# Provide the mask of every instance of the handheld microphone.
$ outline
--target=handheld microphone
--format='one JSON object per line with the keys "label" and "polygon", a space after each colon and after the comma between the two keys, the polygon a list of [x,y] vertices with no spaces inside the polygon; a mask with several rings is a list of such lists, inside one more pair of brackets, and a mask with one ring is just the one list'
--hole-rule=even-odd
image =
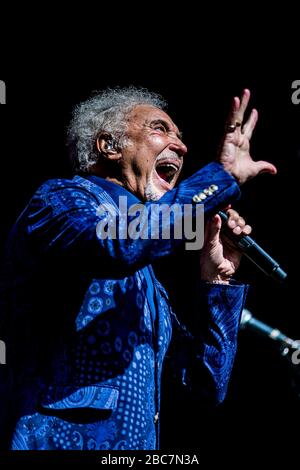
{"label": "handheld microphone", "polygon": [[278,341],[291,348],[295,349],[300,350],[300,342],[292,339],[288,337],[279,330],[270,326],[255,318],[249,310],[244,308],[242,311],[240,326],[241,329],[249,328],[253,331],[270,338],[273,340]]}
{"label": "handheld microphone", "polygon": [[224,225],[223,231],[226,235],[243,254],[261,270],[267,275],[277,281],[282,282],[287,278],[287,274],[272,257],[257,244],[250,236],[241,234],[242,235],[236,235],[232,233],[229,229],[225,227],[225,223],[228,221],[228,217],[226,213],[222,211],[219,211],[218,214],[221,218]]}

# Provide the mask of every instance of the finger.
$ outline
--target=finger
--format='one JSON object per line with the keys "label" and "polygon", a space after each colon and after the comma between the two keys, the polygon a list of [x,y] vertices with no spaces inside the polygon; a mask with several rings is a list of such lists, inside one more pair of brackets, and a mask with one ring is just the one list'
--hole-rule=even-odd
{"label": "finger", "polygon": [[237,225],[238,225],[243,229],[246,224],[245,219],[242,217],[240,215],[237,221]]}
{"label": "finger", "polygon": [[[227,214],[229,218],[227,223],[229,228],[234,231],[232,232],[237,234],[244,233],[245,226],[246,228],[247,226],[245,233],[246,234],[250,233],[252,229],[249,225],[246,225],[246,222],[244,218],[240,216],[238,212],[232,209],[227,211]],[[236,227],[237,229],[238,230],[234,230]],[[237,228],[238,226],[240,230]]]}
{"label": "finger", "polygon": [[247,225],[244,226],[242,232],[244,235],[248,235],[252,232],[252,228],[251,226],[247,224]]}
{"label": "finger", "polygon": [[221,228],[222,224],[221,217],[217,214],[212,218],[211,223],[211,234],[212,238],[214,238],[219,235]]}
{"label": "finger", "polygon": [[236,235],[240,235],[242,233],[242,229],[241,227],[237,225],[233,230],[233,233]]}
{"label": "finger", "polygon": [[238,97],[234,97],[232,103],[231,109],[226,122],[226,129],[228,125],[234,124],[236,115],[240,106],[240,100]]}
{"label": "finger", "polygon": [[242,128],[242,133],[250,140],[254,129],[256,125],[258,118],[258,113],[256,109],[252,109],[251,113],[249,118]]}
{"label": "finger", "polygon": [[230,218],[227,222],[228,227],[231,229],[235,228],[238,225],[237,220],[236,218]]}
{"label": "finger", "polygon": [[228,227],[232,229],[238,225],[239,218],[239,214],[235,210],[231,209],[227,211],[226,212],[228,216],[228,219],[227,223]]}
{"label": "finger", "polygon": [[239,216],[238,224],[242,227],[244,227],[246,224],[245,219],[241,216]]}
{"label": "finger", "polygon": [[237,218],[239,215],[237,211],[231,208],[228,208],[230,209],[226,210],[226,214],[227,214],[229,218]]}
{"label": "finger", "polygon": [[264,161],[256,161],[258,162],[254,162],[255,174],[252,176],[255,176],[262,173],[269,173],[275,175],[277,172],[277,168],[272,164],[268,162]]}
{"label": "finger", "polygon": [[243,91],[241,100],[239,108],[237,111],[235,118],[235,120],[237,120],[241,122],[243,121],[244,115],[248,105],[250,98],[250,92],[248,89],[244,89]]}
{"label": "finger", "polygon": [[240,235],[242,233],[245,235],[249,235],[252,231],[252,227],[249,225],[243,225],[239,224],[233,229],[233,233],[237,235]]}
{"label": "finger", "polygon": [[205,243],[213,243],[216,241],[218,241],[222,224],[221,219],[219,215],[216,215],[207,223],[205,233]]}
{"label": "finger", "polygon": [[[228,125],[233,125],[236,123],[242,123],[246,109],[247,109],[250,98],[250,92],[248,89],[244,89],[242,94],[241,101],[238,97],[234,97],[230,114],[227,121],[227,132],[233,132],[232,130],[228,130],[229,129]],[[239,127],[238,125],[237,128]]]}

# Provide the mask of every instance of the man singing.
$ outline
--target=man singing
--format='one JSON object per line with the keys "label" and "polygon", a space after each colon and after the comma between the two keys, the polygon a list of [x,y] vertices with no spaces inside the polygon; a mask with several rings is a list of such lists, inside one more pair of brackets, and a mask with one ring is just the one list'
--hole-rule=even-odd
{"label": "man singing", "polygon": [[[241,99],[234,99],[218,158],[175,187],[187,150],[176,125],[165,111],[165,102],[157,95],[146,90],[130,87],[123,89],[107,89],[76,106],[69,129],[70,153],[75,173],[74,178],[49,180],[39,188],[13,227],[8,241],[1,282],[1,336],[7,344],[7,367],[10,374],[6,432],[9,448],[17,450],[42,450],[159,449],[160,381],[166,352],[172,341],[172,363],[178,384],[205,401],[219,404],[225,397],[236,350],[237,334],[246,288],[232,279],[242,257],[221,232],[221,220],[217,213],[239,197],[239,185],[262,172],[276,173],[275,167],[266,161],[254,162],[249,153],[249,142],[257,120],[255,109],[243,125],[243,118],[251,93],[244,91]],[[199,259],[198,310],[194,312],[199,328],[189,332],[178,320],[170,306],[167,293],[154,274],[151,262],[172,253],[176,247],[187,240],[175,238],[173,228],[184,212],[158,223],[170,229],[170,237],[153,236],[154,212],[163,205],[191,206],[191,217],[196,218],[198,205],[203,203],[206,223],[203,249],[194,253]],[[129,209],[138,204],[146,208],[147,235],[120,237],[118,231],[103,233],[113,217],[118,229],[133,216]],[[235,234],[249,234],[251,229],[234,210],[228,209],[228,227]],[[129,208],[126,215],[118,209],[121,196]]]}

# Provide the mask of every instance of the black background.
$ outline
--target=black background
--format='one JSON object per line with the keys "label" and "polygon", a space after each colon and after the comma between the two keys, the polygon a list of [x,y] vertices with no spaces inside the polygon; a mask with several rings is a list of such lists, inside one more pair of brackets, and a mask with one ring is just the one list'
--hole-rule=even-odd
{"label": "black background", "polygon": [[[48,49],[41,54],[18,56],[20,63],[14,74],[7,68],[2,69],[0,77],[7,84],[7,104],[0,107],[0,127],[1,173],[0,193],[1,209],[1,244],[13,222],[40,183],[49,178],[70,175],[65,144],[65,132],[73,105],[89,96],[92,91],[109,86],[139,85],[160,93],[168,100],[170,114],[183,132],[189,150],[183,175],[188,175],[215,157],[232,97],[247,86],[252,92],[251,105],[259,110],[259,121],[252,140],[252,158],[269,160],[278,167],[278,176],[262,175],[246,184],[242,189],[242,198],[237,207],[254,228],[253,237],[279,262],[289,275],[286,285],[276,285],[244,260],[237,277],[251,285],[246,307],[257,317],[296,339],[300,338],[298,291],[299,238],[298,233],[298,194],[300,162],[300,141],[299,137],[300,107],[291,102],[293,76],[284,79],[272,73],[262,75],[258,66],[242,76],[230,67],[227,71],[221,67],[214,72],[195,54],[193,61],[178,58],[173,62],[166,57],[163,67],[157,63],[155,53],[145,54],[142,68],[134,43],[125,50],[122,64],[113,51],[100,51],[92,57],[86,57],[73,42],[71,56],[66,45],[62,46],[62,53],[59,62]],[[247,331],[240,331],[238,352],[227,398],[224,404],[213,410],[199,409],[191,401],[180,401],[175,392],[163,394],[162,430],[162,449],[174,448],[184,450],[196,448],[213,456],[217,453],[235,456],[238,448],[247,455],[262,452],[266,455],[275,450],[283,455],[292,453],[297,441],[300,413],[300,381],[292,386],[299,366],[291,370],[289,361],[282,358],[276,345],[270,340]],[[189,308],[195,257],[178,253],[174,259],[165,260],[157,269],[162,279],[166,280],[172,300],[180,315],[188,324],[191,313]]]}

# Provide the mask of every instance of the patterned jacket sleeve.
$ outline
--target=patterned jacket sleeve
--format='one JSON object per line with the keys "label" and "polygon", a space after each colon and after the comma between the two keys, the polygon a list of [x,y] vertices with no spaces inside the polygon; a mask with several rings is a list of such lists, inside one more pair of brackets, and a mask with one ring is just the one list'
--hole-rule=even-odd
{"label": "patterned jacket sleeve", "polygon": [[186,327],[179,322],[176,316],[172,311],[173,339],[168,353],[170,370],[177,385],[179,381],[184,392],[192,393],[204,402],[214,405],[223,401],[226,395],[237,347],[237,340],[240,318],[248,286],[235,283],[228,285],[201,283],[199,295],[197,318],[199,318],[198,325],[195,326],[193,333],[189,332]]}
{"label": "patterned jacket sleeve", "polygon": [[[153,262],[157,258],[170,254],[181,241],[172,236],[167,239],[160,238],[155,240],[152,236],[153,209],[162,204],[178,204],[182,206],[187,203],[192,204],[194,212],[196,205],[194,196],[201,193],[204,198],[204,209],[207,214],[211,213],[239,197],[240,192],[236,182],[218,163],[211,163],[180,184],[173,190],[168,192],[158,201],[154,203],[146,203],[148,218],[143,219],[149,233],[147,237],[137,239],[116,237],[112,238],[99,236],[99,225],[104,226],[111,214],[98,212],[99,204],[103,204],[107,196],[104,190],[94,193],[85,187],[68,180],[54,180],[46,183],[35,194],[23,216],[22,221],[25,215],[26,231],[34,249],[42,253],[62,252],[65,256],[80,257],[82,262],[88,262],[90,269],[96,269],[108,263],[111,268],[125,271],[132,271]],[[174,224],[178,222],[177,217],[183,217],[183,211],[169,221],[171,235],[173,232]],[[117,213],[117,224],[121,224],[121,218]],[[138,200],[132,196],[136,204]],[[213,192],[208,189],[213,186]]]}

